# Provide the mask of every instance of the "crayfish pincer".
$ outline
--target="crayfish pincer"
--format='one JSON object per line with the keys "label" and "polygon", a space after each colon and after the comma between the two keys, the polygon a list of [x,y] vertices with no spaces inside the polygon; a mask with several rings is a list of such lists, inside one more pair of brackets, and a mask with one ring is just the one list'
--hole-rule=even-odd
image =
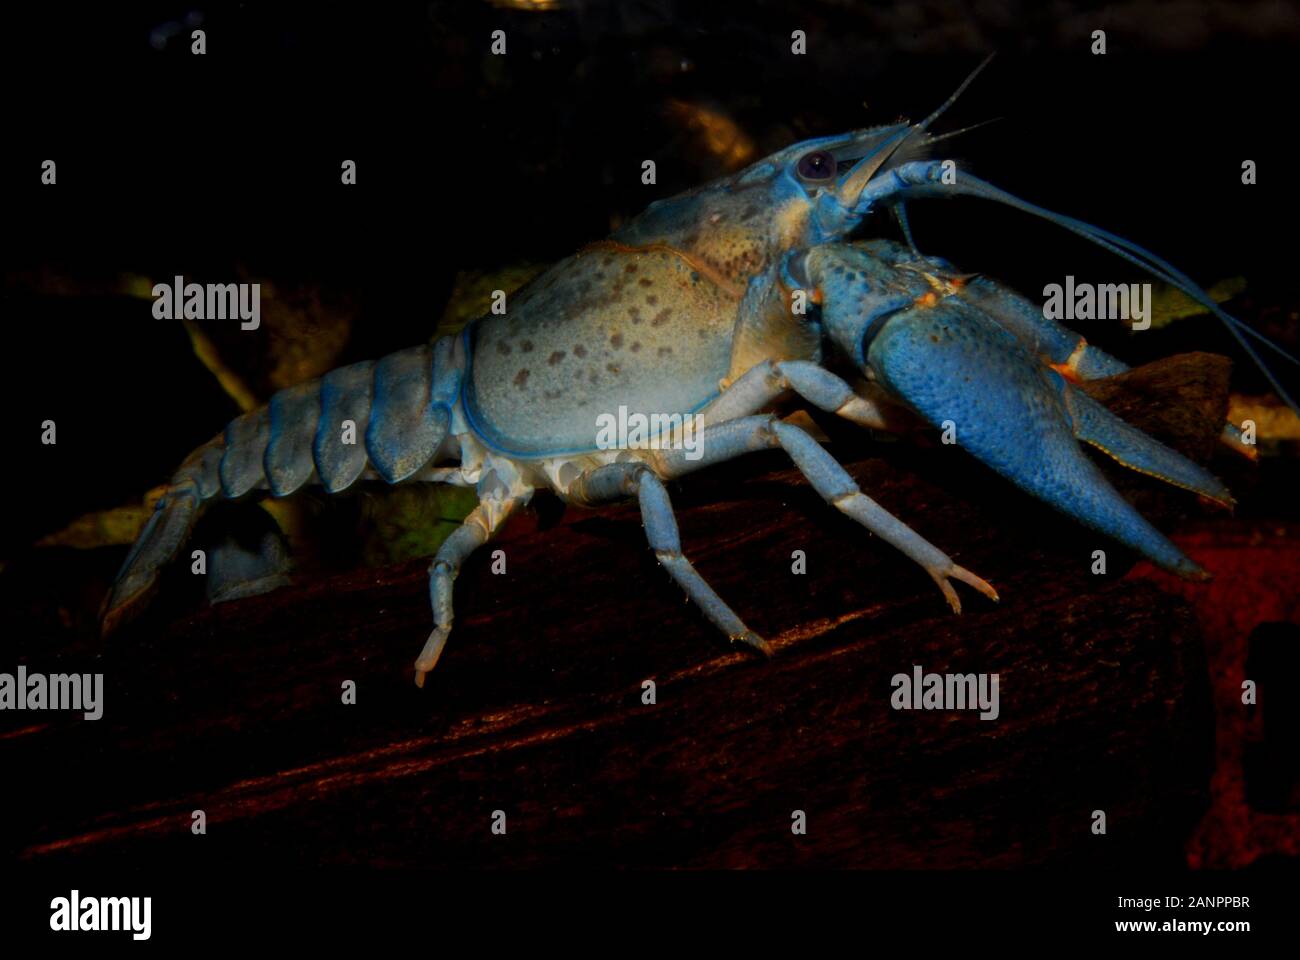
{"label": "crayfish pincer", "polygon": [[[277,393],[266,407],[239,417],[180,466],[127,558],[104,608],[106,630],[139,609],[208,501],[264,494],[283,498],[311,483],[337,494],[362,481],[453,484],[476,489],[479,503],[437,550],[429,572],[434,627],[414,666],[419,684],[442,655],[453,623],[453,583],[463,562],[541,488],[573,504],[592,507],[629,498],[638,501],[650,548],[704,616],[731,639],[763,651],[768,648],[684,556],[665,482],[754,451],[782,449],[825,501],[922,566],[957,611],[959,582],[996,601],[995,589],[876,503],[809,433],[769,411],[791,397],[865,427],[888,430],[903,419],[955,426],[956,442],[1009,481],[1175,573],[1196,579],[1204,572],[1119,495],[1080,446],[1091,443],[1122,464],[1227,505],[1233,500],[1219,479],[1093,402],[1076,384],[1128,369],[1023,297],[986,277],[971,277],[905,243],[860,237],[869,214],[920,197],[974,196],[1005,203],[1068,228],[1173,285],[1220,317],[1239,340],[1247,329],[1168,263],[1116,235],[1022,201],[932,155],[939,140],[928,129],[957,94],[924,121],[863,129],[795,144],[716,182],[656,203],[609,237],[556,264],[513,296],[505,313],[485,315],[457,333]],[[610,442],[609,418],[629,427]]]}

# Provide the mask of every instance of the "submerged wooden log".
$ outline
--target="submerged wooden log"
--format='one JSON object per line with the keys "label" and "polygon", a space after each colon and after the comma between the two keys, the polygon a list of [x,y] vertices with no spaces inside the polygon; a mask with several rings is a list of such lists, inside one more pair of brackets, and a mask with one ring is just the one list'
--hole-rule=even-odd
{"label": "submerged wooden log", "polygon": [[[656,565],[633,507],[567,515],[549,527],[525,516],[501,537],[507,570],[495,575],[489,549],[468,562],[457,583],[457,624],[446,654],[423,692],[413,686],[411,664],[429,628],[426,561],[348,573],[174,619],[159,614],[117,638],[98,660],[89,641],[30,658],[29,670],[104,672],[104,718],[90,723],[70,714],[0,714],[0,761],[21,772],[4,852],[40,863],[194,863],[216,865],[346,863],[427,866],[1013,866],[1044,863],[1181,864],[1183,843],[1205,807],[1214,735],[1204,654],[1191,608],[1147,581],[1126,579],[1121,549],[1021,495],[956,448],[921,442],[875,442],[829,425],[832,449],[870,495],[1000,590],[1000,605],[960,587],[966,612],[954,617],[923,571],[823,503],[777,453],[706,472],[672,489],[685,550],[702,573],[777,650],[771,662],[727,648]],[[1199,395],[1178,400],[1198,415],[1169,419],[1158,402],[1126,411],[1135,424],[1152,418],[1176,445],[1205,454],[1219,428],[1224,395],[1206,371],[1215,359],[1175,358],[1128,376],[1138,386],[1157,377]],[[998,717],[982,721],[978,711],[894,710],[892,677],[923,672],[998,674]],[[1167,515],[1196,508],[1194,498],[1139,478],[1144,497]],[[1107,551],[1107,573],[1093,573],[1095,549]],[[207,837],[191,832],[196,810],[205,812]]]}

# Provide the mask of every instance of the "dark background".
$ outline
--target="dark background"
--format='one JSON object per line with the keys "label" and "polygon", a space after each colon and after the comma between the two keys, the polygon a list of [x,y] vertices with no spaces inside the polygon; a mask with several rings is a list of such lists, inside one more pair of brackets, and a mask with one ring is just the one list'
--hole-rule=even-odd
{"label": "dark background", "polygon": [[[731,119],[765,153],[798,139],[930,113],[990,50],[1000,55],[938,126],[939,132],[1001,117],[944,149],[1002,188],[1141,242],[1204,284],[1242,275],[1249,285],[1229,309],[1296,350],[1300,290],[1291,237],[1296,195],[1292,123],[1300,18],[1293,5],[1272,3],[1081,4],[561,2],[548,11],[482,3],[202,6],[155,4],[108,12],[58,4],[5,15],[0,63],[7,93],[0,188],[4,240],[0,386],[7,429],[0,532],[0,621],[19,652],[41,648],[46,630],[93,645],[94,584],[111,576],[126,550],[32,551],[32,542],[87,512],[134,501],[239,411],[198,361],[179,323],[154,320],[147,303],[111,292],[122,273],[228,282],[239,271],[356,304],[351,338],[340,364],[410,345],[430,336],[459,270],[559,259],[649,204],[727,171],[673,104],[707,107]],[[921,249],[1009,282],[1031,296],[1068,273],[1110,282],[1144,280],[1134,269],[1057,228],[976,200],[918,203],[909,208]],[[294,702],[292,650],[276,649],[255,668],[243,657],[220,674],[277,689],[263,702],[214,685],[212,715],[235,730],[247,706],[251,731],[276,746],[297,736],[273,696]],[[464,647],[457,670],[507,686],[511,703],[530,700],[537,677],[577,669],[585,639],[575,627],[555,646],[503,667],[498,650]],[[1088,337],[1134,364],[1191,348],[1237,354],[1217,322],[1202,317],[1135,337],[1098,326]],[[467,714],[479,687],[465,683],[462,701],[386,700],[375,741]],[[1293,465],[1266,466],[1238,516],[1294,521]],[[358,593],[356,608],[405,603],[425,630],[422,571],[375,595]],[[372,669],[405,688],[408,651],[371,637]],[[194,13],[207,33],[207,55],[190,55],[187,24],[170,43],[151,44],[150,36]],[[198,687],[217,643],[194,653],[158,655]],[[322,752],[337,733],[307,712],[292,715]],[[246,774],[241,755],[209,747],[218,774],[237,781]],[[1018,494],[986,476],[975,491],[1020,510]],[[1233,389],[1261,393],[1263,378],[1239,362]],[[289,613],[255,624],[254,641],[281,633]],[[1181,857],[1181,830],[1155,838],[1172,861]],[[58,186],[39,185],[41,160],[58,161]],[[135,681],[161,702],[173,677]],[[357,160],[359,185],[339,185],[341,160]],[[508,57],[488,53],[493,29],[508,32]],[[39,423],[58,422],[58,446],[40,446]],[[1107,55],[1089,54],[1092,29],[1107,30]],[[791,30],[808,32],[808,55],[790,54]],[[1240,184],[1242,160],[1257,161],[1259,184]],[[320,834],[354,818],[350,797]],[[657,161],[658,185],[640,183],[642,160]],[[880,215],[866,231],[896,237],[893,221]],[[622,682],[637,669],[595,661]],[[1072,728],[1059,739],[1073,749],[1089,737]],[[1073,655],[1089,664],[1093,652],[1077,635]],[[67,608],[79,619],[71,630],[50,612]],[[359,656],[342,646],[332,654],[352,669]],[[1002,537],[987,523],[973,540]],[[1088,722],[1123,730],[1111,715]],[[1059,730],[1041,733],[1054,752]]]}
{"label": "dark background", "polygon": [[[103,282],[123,272],[229,280],[236,265],[273,280],[306,282],[353,297],[358,310],[345,360],[376,356],[429,336],[459,268],[558,259],[657,199],[725,172],[671,109],[674,100],[722,110],[766,152],[799,138],[929,113],[989,50],[1000,55],[938,127],[1003,118],[944,147],[993,183],[1146,244],[1204,284],[1240,274],[1250,282],[1236,312],[1295,345],[1294,182],[1291,111],[1300,20],[1291,4],[788,3],[714,4],[660,1],[617,4],[566,1],[545,12],[479,3],[194,6],[144,3],[114,12],[59,4],[5,14],[2,64],[5,79],[3,373],[9,437],[4,502],[23,506],[5,518],[0,554],[11,559],[33,540],[89,510],[120,504],[166,478],[182,456],[238,412],[194,358],[179,324],[154,320],[141,302],[102,294]],[[975,200],[911,205],[921,249],[1002,278],[1033,294],[1065,273],[1137,280],[1134,271],[1055,228]],[[1188,346],[1234,352],[1216,323],[1193,321],[1182,335],[1109,344],[1133,362]],[[158,50],[149,37],[193,13],[207,32],[208,54],[191,56],[187,28]],[[40,449],[38,423],[52,417],[60,427],[57,449]],[[345,190],[338,182],[341,159],[359,162],[359,185]],[[1259,164],[1259,184],[1242,187],[1239,166],[1248,157]],[[508,57],[487,53],[492,29],[508,32]],[[58,160],[58,186],[39,185],[41,160]],[[1107,30],[1108,54],[1089,54],[1091,29]],[[808,32],[808,55],[789,53],[793,28]],[[640,162],[657,160],[659,184],[641,185]],[[73,289],[54,296],[40,276],[68,277]],[[1259,390],[1260,377],[1239,367],[1239,389]],[[887,215],[868,229],[896,235]]]}

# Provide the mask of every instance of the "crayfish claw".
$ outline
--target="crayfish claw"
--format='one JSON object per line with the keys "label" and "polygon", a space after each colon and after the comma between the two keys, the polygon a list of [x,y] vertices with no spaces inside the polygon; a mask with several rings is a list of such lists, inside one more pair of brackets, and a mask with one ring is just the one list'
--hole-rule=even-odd
{"label": "crayfish claw", "polygon": [[958,580],[974,588],[987,597],[997,603],[1000,599],[996,591],[990,584],[967,569],[951,563],[946,569],[928,568],[927,570],[940,588],[953,611],[959,615],[962,611],[962,605],[959,597],[949,580],[951,578]]}
{"label": "crayfish claw", "polygon": [[985,580],[966,569],[954,564],[948,575],[962,581],[975,589],[994,602],[999,602],[1000,598],[995,588]]}
{"label": "crayfish claw", "polygon": [[769,642],[757,634],[747,629],[743,634],[730,637],[733,642],[745,644],[760,653],[764,656],[770,658],[774,652]]}
{"label": "crayfish claw", "polygon": [[960,614],[962,610],[960,599],[955,590],[949,582],[947,578],[951,571],[931,571],[931,575],[943,593],[945,598],[955,614]]}

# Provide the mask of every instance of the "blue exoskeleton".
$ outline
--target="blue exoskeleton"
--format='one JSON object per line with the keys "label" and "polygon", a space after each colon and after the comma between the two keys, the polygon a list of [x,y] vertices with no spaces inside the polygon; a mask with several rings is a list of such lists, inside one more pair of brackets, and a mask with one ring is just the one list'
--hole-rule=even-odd
{"label": "blue exoskeleton", "polygon": [[[474,487],[479,504],[438,550],[429,571],[434,628],[415,664],[417,684],[436,665],[452,628],[452,587],[462,563],[540,488],[585,507],[633,497],[639,503],[650,545],[664,568],[713,624],[735,642],[768,649],[684,557],[664,482],[753,451],[783,449],[824,499],[922,566],[958,611],[957,580],[996,601],[995,589],[874,502],[808,432],[768,411],[791,396],[870,428],[889,429],[914,418],[953,429],[958,444],[1020,487],[1180,575],[1197,578],[1205,573],[1118,495],[1079,443],[1092,444],[1127,466],[1229,505],[1232,497],[1214,475],[1117,418],[1071,384],[1127,369],[1022,297],[986,278],[966,276],[906,243],[848,240],[873,211],[901,208],[908,198],[968,195],[1000,201],[1055,222],[1145,268],[1218,314],[1251,354],[1252,331],[1225,315],[1192,281],[1146,251],[1107,232],[1023,202],[931,155],[938,140],[927,129],[948,103],[920,124],[901,123],[798,143],[728,177],[652,206],[616,233],[558,263],[511,298],[505,315],[485,315],[464,331],[282,391],[264,408],[238,418],[181,464],[127,559],[104,606],[107,630],[140,608],[208,500],[264,494],[283,498],[312,483],[336,494],[372,477],[389,483],[442,482]],[[604,448],[597,440],[599,422],[621,410],[674,425],[698,413],[703,430],[693,454],[666,435],[638,448]]]}

